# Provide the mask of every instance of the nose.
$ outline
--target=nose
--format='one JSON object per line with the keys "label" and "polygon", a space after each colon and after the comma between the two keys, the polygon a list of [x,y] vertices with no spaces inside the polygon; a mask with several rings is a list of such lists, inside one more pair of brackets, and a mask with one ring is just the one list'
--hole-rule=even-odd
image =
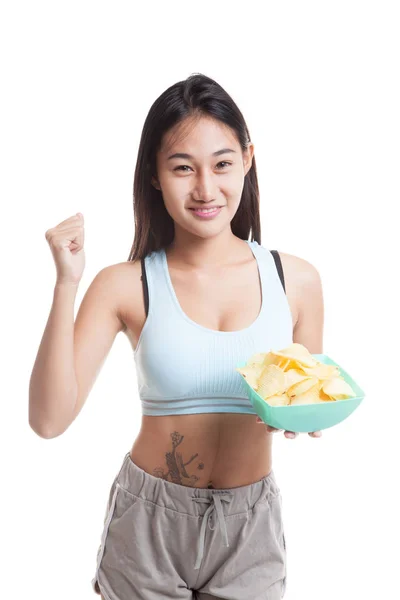
{"label": "nose", "polygon": [[216,196],[214,186],[213,177],[206,170],[202,170],[204,171],[198,175],[196,179],[195,186],[192,195],[194,200],[197,200],[205,202],[210,202],[214,200]]}

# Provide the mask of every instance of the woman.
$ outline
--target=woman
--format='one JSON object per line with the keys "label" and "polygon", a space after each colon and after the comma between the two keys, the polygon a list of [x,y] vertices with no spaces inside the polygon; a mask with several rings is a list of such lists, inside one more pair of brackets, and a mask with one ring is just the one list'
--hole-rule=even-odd
{"label": "woman", "polygon": [[[286,550],[282,519],[281,495],[272,470],[272,428],[260,422],[249,401],[236,365],[256,353],[283,348],[296,341],[306,346],[311,353],[322,353],[323,303],[319,272],[307,261],[292,255],[271,251],[261,245],[258,187],[254,151],[245,121],[234,101],[215,81],[198,73],[168,88],[152,105],[142,131],[134,182],[135,237],[128,261],[105,267],[96,276],[84,296],[74,325],[73,304],[84,267],[83,216],[79,213],[45,232],[58,270],[53,306],[31,377],[30,398],[30,424],[38,434],[49,439],[63,433],[79,413],[119,330],[125,332],[133,347],[143,414],[141,429],[111,486],[92,588],[106,600],[173,598],[274,600],[283,597],[286,583]],[[309,432],[317,438],[322,432]]]}

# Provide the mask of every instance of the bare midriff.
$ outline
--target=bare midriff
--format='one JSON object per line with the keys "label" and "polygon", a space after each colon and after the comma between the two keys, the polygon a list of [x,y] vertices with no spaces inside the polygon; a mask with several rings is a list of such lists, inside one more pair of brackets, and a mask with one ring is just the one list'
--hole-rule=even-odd
{"label": "bare midriff", "polygon": [[153,476],[162,478],[173,483],[190,487],[222,489],[232,488],[251,484],[260,480],[270,473],[272,466],[272,434],[267,432],[266,427],[256,422],[256,415],[229,413],[206,413],[204,414],[161,416],[142,416],[142,426],[130,452],[130,458],[139,467]]}

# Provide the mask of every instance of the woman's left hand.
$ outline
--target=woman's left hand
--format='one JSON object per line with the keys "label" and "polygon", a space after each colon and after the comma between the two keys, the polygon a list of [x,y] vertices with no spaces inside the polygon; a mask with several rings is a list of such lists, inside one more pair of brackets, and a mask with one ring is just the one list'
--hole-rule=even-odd
{"label": "woman's left hand", "polygon": [[[263,423],[267,429],[268,432],[273,433],[280,431],[282,431],[282,429],[278,429],[266,424],[257,416],[256,422],[259,423]],[[285,437],[289,439],[293,439],[297,437],[298,436],[298,432],[294,432],[285,430],[284,433]],[[308,436],[309,435],[314,438],[318,438],[322,436],[322,432],[320,431],[316,431],[314,432],[308,432]]]}

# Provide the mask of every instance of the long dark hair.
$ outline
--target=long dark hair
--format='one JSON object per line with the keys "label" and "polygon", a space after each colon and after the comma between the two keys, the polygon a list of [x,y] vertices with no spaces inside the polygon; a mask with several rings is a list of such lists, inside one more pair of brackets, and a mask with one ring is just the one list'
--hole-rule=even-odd
{"label": "long dark hair", "polygon": [[[165,207],[161,191],[155,188],[151,182],[152,176],[156,175],[156,157],[164,134],[174,126],[188,117],[209,116],[229,126],[235,134],[244,152],[250,137],[243,115],[231,97],[216,81],[200,73],[195,73],[169,87],[157,98],[151,107],[144,123],[138,153],[134,177],[133,194],[133,203],[135,223],[135,235],[128,261],[140,260],[152,252],[168,246],[174,239],[174,222]],[[259,201],[259,191],[255,159],[253,155],[252,165],[245,177],[240,204],[231,222],[232,233],[241,239],[248,240],[251,232],[251,239],[261,244]]]}

